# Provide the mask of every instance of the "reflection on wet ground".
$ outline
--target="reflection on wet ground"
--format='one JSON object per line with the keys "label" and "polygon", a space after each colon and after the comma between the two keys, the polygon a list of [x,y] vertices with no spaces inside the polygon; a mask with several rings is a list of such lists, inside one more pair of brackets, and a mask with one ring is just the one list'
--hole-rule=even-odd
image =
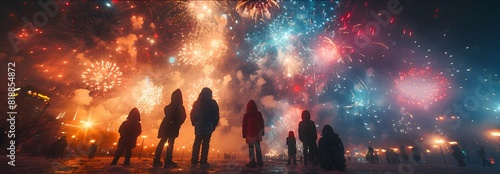
{"label": "reflection on wet ground", "polygon": [[[24,156],[18,156],[16,160],[16,167],[8,166],[5,158],[0,159],[1,165],[0,170],[10,173],[106,173],[345,173],[338,171],[325,171],[318,167],[306,167],[299,164],[295,166],[291,165],[286,165],[286,161],[274,160],[265,162],[264,167],[256,168],[251,168],[245,167],[245,161],[223,160],[213,161],[207,166],[191,166],[187,160],[182,161],[174,160],[178,163],[179,167],[166,169],[162,168],[152,168],[152,159],[146,158],[138,159],[134,157],[131,161],[131,166],[122,166],[123,158],[119,161],[118,165],[114,166],[109,165],[111,161],[111,157],[97,157],[91,160],[84,158],[62,159],[52,159],[48,160],[42,157]],[[422,165],[402,164],[398,165],[380,164],[360,164],[348,163],[346,173],[373,174],[410,173],[500,173],[500,167],[483,168],[482,166],[470,166],[462,168],[452,166],[434,165],[428,164]]]}

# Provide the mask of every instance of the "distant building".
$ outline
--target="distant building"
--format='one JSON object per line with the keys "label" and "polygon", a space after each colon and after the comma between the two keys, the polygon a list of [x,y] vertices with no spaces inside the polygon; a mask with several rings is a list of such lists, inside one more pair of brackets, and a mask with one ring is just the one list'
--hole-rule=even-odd
{"label": "distant building", "polygon": [[51,94],[32,86],[28,85],[29,86],[21,87],[16,89],[17,93],[16,94],[16,109],[18,112],[18,114],[24,114],[33,116],[34,115],[38,115],[42,113],[48,106],[50,102],[51,96]]}

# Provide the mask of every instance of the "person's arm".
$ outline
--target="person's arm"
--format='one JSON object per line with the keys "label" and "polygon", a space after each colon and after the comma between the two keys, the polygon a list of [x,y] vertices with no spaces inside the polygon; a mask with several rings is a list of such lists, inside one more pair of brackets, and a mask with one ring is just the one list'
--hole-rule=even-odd
{"label": "person's arm", "polygon": [[199,102],[195,101],[192,108],[190,115],[190,119],[192,124],[192,126],[196,126],[197,117],[197,113],[199,108],[198,107],[198,103]]}
{"label": "person's arm", "polygon": [[264,136],[265,128],[263,117],[261,113],[259,111],[259,118],[260,120],[259,121],[260,125],[259,123],[260,129],[262,132],[262,136]]}
{"label": "person's arm", "polygon": [[243,138],[246,138],[247,122],[247,116],[248,115],[244,114],[243,119],[242,128],[242,132]]}
{"label": "person's arm", "polygon": [[299,140],[303,142],[304,141],[303,137],[304,139],[303,134],[303,126],[302,122],[303,121],[299,122],[298,133]]}
{"label": "person's arm", "polygon": [[180,111],[180,115],[179,126],[183,124],[185,122],[186,118],[186,113],[185,109],[183,105],[181,105],[179,109]]}
{"label": "person's arm", "polygon": [[216,101],[214,100],[213,99],[215,106],[214,105],[215,111],[215,122],[213,130],[215,130],[215,129],[219,123],[220,116],[219,115],[219,107]]}
{"label": "person's arm", "polygon": [[313,137],[315,142],[317,139],[317,131],[316,126],[314,122],[312,122],[312,130],[314,130]]}
{"label": "person's arm", "polygon": [[137,134],[134,136],[136,137],[140,136],[142,132],[142,128],[140,123],[137,123],[138,125],[137,129],[138,128]]}

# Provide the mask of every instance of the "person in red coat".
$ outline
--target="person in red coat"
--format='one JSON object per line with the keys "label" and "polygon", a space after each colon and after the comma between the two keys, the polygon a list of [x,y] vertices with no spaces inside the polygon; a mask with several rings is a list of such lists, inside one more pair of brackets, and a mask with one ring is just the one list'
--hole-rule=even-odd
{"label": "person in red coat", "polygon": [[[260,143],[264,134],[264,122],[262,114],[258,111],[256,103],[251,99],[247,104],[247,110],[243,118],[242,130],[243,138],[246,138],[246,142],[249,146],[249,150],[250,162],[245,166],[250,167],[258,167],[256,166],[262,167],[263,163],[261,150]],[[255,148],[255,153],[253,152]],[[256,153],[256,158],[254,157]]]}

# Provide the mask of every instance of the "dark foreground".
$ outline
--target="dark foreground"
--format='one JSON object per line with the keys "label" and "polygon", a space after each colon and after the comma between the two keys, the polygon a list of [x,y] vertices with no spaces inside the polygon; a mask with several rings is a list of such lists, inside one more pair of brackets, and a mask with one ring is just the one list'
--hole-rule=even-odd
{"label": "dark foreground", "polygon": [[[137,159],[137,157],[132,157],[132,166],[122,166],[123,159],[120,160],[117,166],[113,166],[109,165],[112,159],[111,157],[97,157],[91,160],[84,158],[62,159],[53,159],[47,160],[43,157],[38,157],[23,155],[18,155],[16,161],[16,167],[8,166],[6,157],[0,158],[1,163],[0,168],[1,173],[102,173],[344,173],[339,171],[329,172],[323,170],[318,167],[305,167],[301,165],[293,166],[288,166],[285,161],[277,160],[266,161],[264,167],[258,168],[250,168],[244,167],[245,161],[221,160],[212,161],[210,166],[190,166],[186,157],[182,162],[181,159],[173,159],[179,164],[178,168],[165,169],[152,167],[152,158],[147,158]],[[439,165],[433,165],[429,164],[416,166],[410,165],[367,164],[358,164],[348,163],[346,173],[374,174],[409,173],[491,173],[500,173],[500,167],[483,168],[482,166],[470,166],[463,168]]]}

